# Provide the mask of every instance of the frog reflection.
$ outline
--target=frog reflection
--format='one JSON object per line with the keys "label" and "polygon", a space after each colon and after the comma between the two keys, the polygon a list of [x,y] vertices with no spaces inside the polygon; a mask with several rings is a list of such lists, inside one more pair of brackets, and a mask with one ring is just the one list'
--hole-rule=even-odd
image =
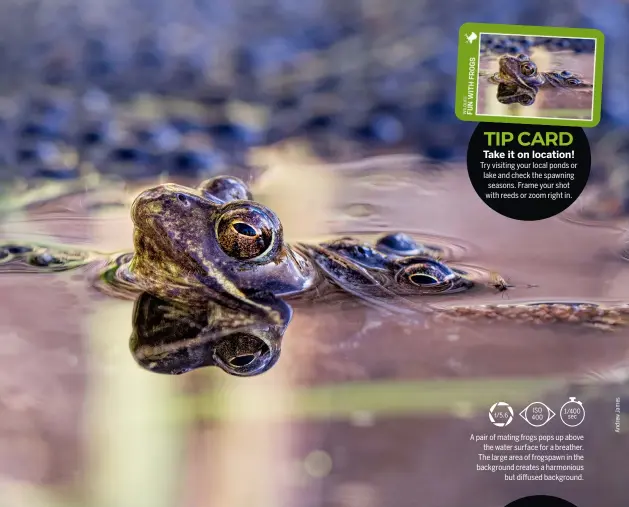
{"label": "frog reflection", "polygon": [[258,375],[269,370],[279,359],[283,335],[292,317],[292,308],[285,302],[269,295],[257,302],[272,310],[279,318],[273,319],[264,314],[252,312],[249,307],[228,306],[217,301],[209,300],[206,307],[188,306],[182,303],[159,298],[143,292],[136,301],[133,316],[133,330],[130,340],[130,349],[135,359],[143,368],[157,373],[177,375],[204,367],[215,366],[232,375],[244,377]]}
{"label": "frog reflection", "polygon": [[506,105],[517,103],[526,106],[532,105],[535,101],[537,93],[537,89],[519,84],[515,82],[505,82],[498,84],[496,97],[499,102]]}

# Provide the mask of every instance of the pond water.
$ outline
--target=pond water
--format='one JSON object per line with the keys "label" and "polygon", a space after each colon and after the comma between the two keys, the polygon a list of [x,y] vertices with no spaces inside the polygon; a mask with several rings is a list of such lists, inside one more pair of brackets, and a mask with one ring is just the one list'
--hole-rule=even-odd
{"label": "pond water", "polygon": [[[550,491],[585,507],[626,505],[629,499],[624,472],[629,445],[626,434],[614,432],[615,398],[628,396],[629,327],[611,331],[568,325],[529,325],[513,322],[435,323],[428,314],[406,318],[350,301],[296,303],[294,317],[285,333],[279,362],[266,374],[249,378],[232,377],[213,367],[177,376],[159,375],[139,368],[129,350],[134,302],[107,297],[92,288],[90,267],[54,274],[0,273],[0,407],[0,478],[2,506],[239,506],[450,507],[501,506],[520,496]],[[267,168],[253,181],[254,196],[279,214],[287,241],[311,241],[352,234],[369,239],[380,233],[402,230],[443,248],[459,267],[499,273],[516,286],[508,291],[421,299],[431,305],[561,301],[629,302],[629,267],[620,254],[623,238],[618,226],[580,224],[569,213],[541,222],[518,222],[499,216],[478,200],[463,166],[428,163],[412,155],[381,156],[355,163],[326,164],[308,157],[302,150],[286,146],[255,153],[252,162]],[[506,401],[518,412],[532,402],[543,401],[557,413],[571,395],[582,401],[588,414],[577,433],[585,435],[585,480],[552,485],[533,482],[506,482],[501,474],[476,471],[478,448],[469,435],[494,432],[487,413],[493,403]],[[97,200],[119,204],[88,209],[95,198],[83,193],[50,201],[43,206],[5,212],[0,237],[71,244],[106,252],[131,250],[133,235],[128,206],[143,184],[96,190]],[[563,434],[570,430],[555,417],[544,429],[544,433]],[[517,414],[512,424],[513,432],[535,432]]]}

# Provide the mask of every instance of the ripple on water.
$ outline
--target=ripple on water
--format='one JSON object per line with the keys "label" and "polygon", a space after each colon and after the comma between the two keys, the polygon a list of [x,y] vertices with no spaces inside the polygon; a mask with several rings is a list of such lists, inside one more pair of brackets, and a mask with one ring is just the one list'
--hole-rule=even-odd
{"label": "ripple on water", "polygon": [[629,238],[624,238],[621,243],[618,253],[620,256],[621,260],[625,261],[629,261]]}
{"label": "ripple on water", "polygon": [[416,155],[403,154],[399,155],[385,155],[372,157],[355,162],[334,165],[335,172],[351,181],[351,185],[381,192],[398,191],[402,189],[412,189],[416,193],[423,194],[436,192],[441,190],[444,172],[450,165],[435,161]]}
{"label": "ripple on water", "polygon": [[628,220],[619,197],[615,192],[606,189],[598,188],[585,193],[571,206],[565,211],[559,215],[560,219],[566,222],[584,226],[614,229],[622,229],[622,224]]}
{"label": "ripple on water", "polygon": [[353,218],[364,218],[371,217],[379,215],[378,211],[379,209],[378,207],[370,204],[364,203],[353,203],[343,207],[343,213]]}
{"label": "ripple on water", "polygon": [[627,222],[629,218],[612,196],[595,193],[591,193],[579,199],[576,203],[563,213],[559,215],[560,219],[571,224],[600,229],[618,233],[619,237],[617,241],[613,241],[602,247],[607,260],[613,259],[623,261],[629,261],[629,236]]}
{"label": "ripple on water", "polygon": [[493,273],[487,269],[476,265],[465,264],[459,263],[450,264],[450,268],[457,273],[476,282],[488,282],[491,280]]}

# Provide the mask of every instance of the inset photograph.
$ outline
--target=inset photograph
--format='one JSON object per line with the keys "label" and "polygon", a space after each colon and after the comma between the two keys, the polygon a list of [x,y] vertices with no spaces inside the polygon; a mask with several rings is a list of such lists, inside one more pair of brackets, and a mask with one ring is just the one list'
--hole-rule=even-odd
{"label": "inset photograph", "polygon": [[479,33],[478,79],[476,99],[476,115],[482,116],[560,119],[567,120],[592,120],[594,112],[594,90],[596,62],[596,38],[550,37],[488,33]]}

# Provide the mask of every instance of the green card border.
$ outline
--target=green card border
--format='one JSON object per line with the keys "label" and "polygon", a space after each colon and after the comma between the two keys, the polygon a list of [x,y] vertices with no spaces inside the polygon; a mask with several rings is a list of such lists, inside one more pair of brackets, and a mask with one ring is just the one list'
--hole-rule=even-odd
{"label": "green card border", "polygon": [[[600,30],[587,28],[575,28],[540,26],[483,23],[474,23],[470,22],[462,25],[459,30],[457,68],[455,113],[458,119],[465,121],[530,124],[587,127],[594,127],[600,122],[603,73],[604,49],[604,35]],[[478,90],[478,71],[480,44],[480,36],[471,44],[465,43],[464,34],[471,32],[480,33],[492,33],[510,35],[561,37],[595,39],[595,58],[593,82],[593,99],[592,118],[588,120],[577,119],[520,117],[483,115],[471,114],[464,114],[463,104],[467,101],[468,85],[471,81],[468,70],[470,59],[475,56],[476,68],[473,89],[474,98],[476,103]]]}

